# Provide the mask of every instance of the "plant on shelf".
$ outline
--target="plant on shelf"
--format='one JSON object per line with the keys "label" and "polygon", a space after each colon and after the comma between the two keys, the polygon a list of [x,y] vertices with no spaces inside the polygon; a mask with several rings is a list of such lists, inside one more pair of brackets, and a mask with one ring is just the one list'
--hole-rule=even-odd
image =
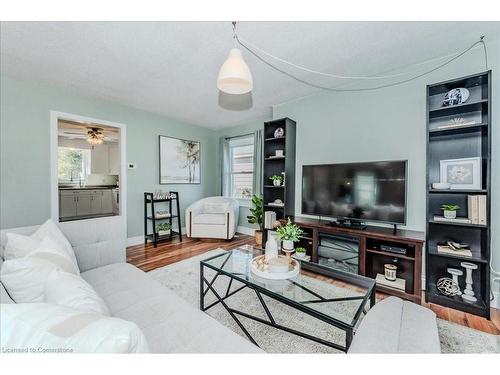
{"label": "plant on shelf", "polygon": [[301,257],[307,256],[306,255],[306,249],[303,247],[297,247],[295,250],[296,256]]}
{"label": "plant on shelf", "polygon": [[458,205],[448,204],[442,204],[441,206],[441,210],[443,210],[444,216],[446,218],[451,219],[455,219],[456,217],[457,212],[456,211],[460,208]]}
{"label": "plant on shelf", "polygon": [[159,236],[168,235],[169,235],[171,230],[171,224],[167,223],[161,223],[157,225],[156,226],[157,233]]}
{"label": "plant on shelf", "polygon": [[289,217],[286,225],[279,226],[276,230],[279,237],[282,241],[283,250],[287,251],[289,252],[293,250],[294,242],[298,242],[301,235],[302,235],[303,231],[302,229],[292,222]]}
{"label": "plant on shelf", "polygon": [[270,179],[273,181],[273,185],[276,186],[281,186],[283,180],[283,176],[278,175],[274,175],[269,178]]}
{"label": "plant on shelf", "polygon": [[250,224],[255,224],[259,226],[259,229],[255,231],[255,238],[256,244],[262,247],[263,220],[263,197],[256,195],[252,195],[252,203],[253,207],[250,210],[251,215],[247,216],[247,219]]}

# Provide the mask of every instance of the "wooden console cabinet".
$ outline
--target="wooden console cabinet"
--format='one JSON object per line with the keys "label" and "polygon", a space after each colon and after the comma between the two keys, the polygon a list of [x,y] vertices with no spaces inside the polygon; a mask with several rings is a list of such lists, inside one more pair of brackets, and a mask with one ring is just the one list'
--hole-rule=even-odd
{"label": "wooden console cabinet", "polygon": [[[330,225],[328,221],[307,218],[295,217],[294,222],[303,229],[304,233],[298,245],[304,247],[312,262],[318,263],[318,249],[320,236],[329,234],[345,236],[357,240],[359,244],[359,274],[372,278],[376,278],[377,273],[384,274],[384,263],[395,263],[398,268],[398,277],[406,280],[406,288],[404,292],[378,285],[376,290],[421,304],[422,287],[421,283],[422,261],[422,252],[425,236],[423,232],[407,230],[394,230],[390,228],[371,226],[361,229],[348,228]],[[401,247],[407,250],[405,255],[380,250],[381,245],[385,245]]]}

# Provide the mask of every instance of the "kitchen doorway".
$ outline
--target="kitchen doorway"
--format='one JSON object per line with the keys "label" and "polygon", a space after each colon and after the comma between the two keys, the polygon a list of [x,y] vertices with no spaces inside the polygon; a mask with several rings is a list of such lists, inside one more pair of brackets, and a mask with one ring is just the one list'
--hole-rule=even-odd
{"label": "kitchen doorway", "polygon": [[51,117],[51,217],[56,222],[60,222],[80,220],[96,220],[100,218],[113,216],[122,219],[126,217],[126,196],[125,125],[117,123],[70,114],[52,111]]}

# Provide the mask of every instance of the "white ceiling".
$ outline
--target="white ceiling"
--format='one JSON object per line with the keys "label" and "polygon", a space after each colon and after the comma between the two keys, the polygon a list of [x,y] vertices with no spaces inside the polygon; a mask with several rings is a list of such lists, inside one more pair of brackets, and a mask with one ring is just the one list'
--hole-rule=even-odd
{"label": "white ceiling", "polygon": [[[219,128],[239,124],[271,115],[271,106],[314,93],[319,90],[303,84],[273,70],[246,51],[242,51],[254,77],[253,106],[250,110],[230,111],[219,107],[216,80],[219,69],[232,45],[232,30],[230,22],[1,22],[1,71],[14,77],[48,83],[77,91],[83,94],[162,114],[178,120],[211,128]],[[318,70],[347,75],[372,75],[399,69],[409,65],[461,51],[485,34],[489,40],[500,38],[500,22],[240,22],[237,33],[244,39],[277,56]],[[346,83],[324,78],[319,81],[314,78],[316,83],[333,87]],[[302,78],[312,78],[299,73]]]}

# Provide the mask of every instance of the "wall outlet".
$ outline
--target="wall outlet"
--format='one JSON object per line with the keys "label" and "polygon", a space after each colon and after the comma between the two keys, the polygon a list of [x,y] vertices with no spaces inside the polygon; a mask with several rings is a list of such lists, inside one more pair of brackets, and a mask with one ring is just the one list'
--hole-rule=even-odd
{"label": "wall outlet", "polygon": [[128,163],[128,169],[136,169],[136,164],[134,163]]}

